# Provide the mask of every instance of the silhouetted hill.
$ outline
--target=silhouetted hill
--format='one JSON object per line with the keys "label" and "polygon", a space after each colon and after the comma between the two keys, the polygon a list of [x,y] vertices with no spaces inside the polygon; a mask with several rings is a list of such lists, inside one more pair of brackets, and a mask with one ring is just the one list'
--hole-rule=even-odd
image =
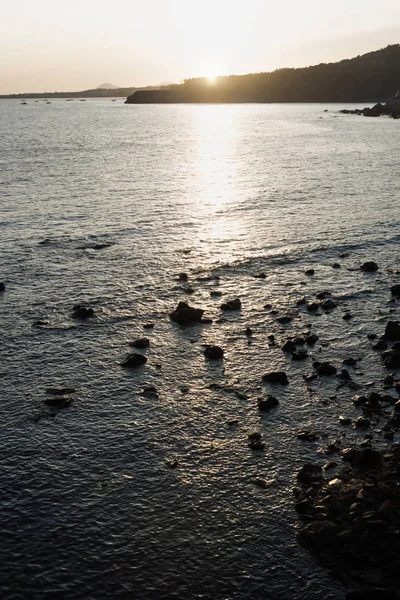
{"label": "silhouetted hill", "polygon": [[137,91],[127,98],[127,103],[215,103],[270,102],[374,102],[387,100],[400,86],[400,45],[396,44],[374,52],[335,63],[322,64],[304,68],[284,68],[268,73],[262,73],[234,76],[218,77],[215,83],[211,84],[206,78],[187,79],[182,85],[173,85],[166,89]]}
{"label": "silhouetted hill", "polygon": [[99,89],[114,90],[119,89],[120,86],[117,86],[113,84],[109,83],[103,83],[98,86],[97,85],[97,89]]}
{"label": "silhouetted hill", "polygon": [[146,87],[134,87],[126,88],[106,89],[100,88],[92,89],[76,92],[54,92],[32,93],[27,93],[4,95],[0,95],[0,99],[45,98],[104,98],[111,97],[109,98],[121,97],[123,98],[133,94],[138,90],[155,90],[159,89],[159,86],[150,86]]}

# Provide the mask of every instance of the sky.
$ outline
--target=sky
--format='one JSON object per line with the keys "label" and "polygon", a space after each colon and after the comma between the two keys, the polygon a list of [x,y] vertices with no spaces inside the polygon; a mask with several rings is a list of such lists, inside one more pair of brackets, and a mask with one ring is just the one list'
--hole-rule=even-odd
{"label": "sky", "polygon": [[400,41],[400,0],[343,0],[335,0],[329,3],[324,0],[198,0],[14,0],[0,0],[0,94],[27,92],[76,91],[93,88],[105,82],[124,87],[155,85],[165,82],[178,82],[190,77],[248,73],[273,70],[282,67],[298,67],[350,58]]}

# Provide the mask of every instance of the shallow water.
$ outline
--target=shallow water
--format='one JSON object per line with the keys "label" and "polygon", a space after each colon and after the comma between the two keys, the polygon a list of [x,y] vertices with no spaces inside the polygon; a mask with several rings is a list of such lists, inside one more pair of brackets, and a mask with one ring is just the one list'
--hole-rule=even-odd
{"label": "shallow water", "polygon": [[[312,329],[321,340],[309,354],[339,363],[349,355],[363,359],[351,373],[362,386],[381,381],[385,373],[366,333],[381,333],[397,305],[388,303],[390,284],[398,282],[399,204],[398,122],[341,115],[337,105],[138,106],[103,100],[30,102],[25,107],[17,101],[0,102],[1,278],[8,289],[0,295],[2,396],[0,472],[2,545],[0,567],[0,588],[3,598],[128,598],[299,599],[344,598],[344,589],[297,544],[292,492],[298,470],[307,460],[323,464],[328,458],[322,451],[328,442],[339,438],[344,447],[365,434],[338,426],[338,415],[358,416],[348,387],[337,389],[338,379],[306,383],[301,376],[312,371],[312,360],[293,363],[278,347],[269,347],[267,336],[274,333],[278,342]],[[180,299],[205,309],[214,324],[180,328],[167,317]],[[310,299],[321,290],[331,290],[339,306],[332,313],[313,316],[294,306],[303,295]],[[127,343],[144,335],[150,339],[147,366],[129,373],[118,365],[131,350]],[[53,412],[44,403],[47,387],[75,387],[71,407]],[[283,390],[261,385],[262,374],[280,368],[286,369],[291,384]],[[280,399],[280,407],[268,414],[258,412],[256,399],[269,391]],[[226,350],[223,364],[204,361],[203,350],[206,343],[218,343]],[[96,316],[86,322],[71,320],[72,305],[83,302],[95,308]],[[219,307],[224,298],[241,297],[243,311],[222,316]],[[247,447],[247,433],[260,430],[267,448],[256,454]],[[376,260],[381,268],[375,275],[350,270],[366,260]],[[322,437],[315,443],[300,442],[295,435],[300,429],[314,429]],[[280,326],[275,317],[292,310],[295,314],[290,325]],[[157,387],[159,399],[142,395],[149,384]],[[179,272],[188,272],[188,284],[175,281]],[[250,342],[243,333],[248,325],[254,330]],[[315,267],[315,277],[304,276],[306,267]],[[379,422],[371,431],[380,444]],[[211,290],[221,290],[223,299],[210,297]],[[341,318],[347,310],[355,316],[348,322]],[[265,271],[267,279],[254,279],[258,271]],[[151,321],[155,329],[142,330]]]}

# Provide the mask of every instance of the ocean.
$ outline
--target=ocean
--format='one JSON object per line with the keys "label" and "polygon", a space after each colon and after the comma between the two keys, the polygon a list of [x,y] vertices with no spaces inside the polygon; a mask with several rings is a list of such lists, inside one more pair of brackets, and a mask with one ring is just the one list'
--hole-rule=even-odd
{"label": "ocean", "polygon": [[[5,600],[50,598],[87,599],[341,600],[346,588],[297,542],[298,518],[293,506],[297,472],[303,464],[327,462],[326,445],[333,441],[342,448],[364,439],[365,432],[338,424],[340,414],[356,419],[352,390],[332,379],[305,381],[303,375],[312,372],[312,358],[340,363],[351,355],[360,359],[351,375],[363,389],[377,389],[386,373],[367,336],[381,333],[398,306],[390,301],[390,285],[399,283],[400,199],[398,121],[341,115],[339,105],[124,105],[122,101],[89,99],[85,102],[4,100],[0,102],[0,279],[6,286],[0,297],[1,332],[0,593]],[[279,348],[286,339],[309,332],[320,336],[306,360],[294,361]],[[181,327],[168,317],[181,300],[203,309],[212,323]],[[310,315],[297,301],[325,291],[332,294],[338,308]],[[129,342],[148,337],[147,364],[137,369],[123,369],[120,364],[133,350]],[[286,370],[290,384],[284,387],[262,384],[264,372]],[[50,388],[70,388],[65,405],[49,407]],[[267,413],[258,411],[257,399],[269,393],[277,397],[280,406]],[[203,354],[207,343],[223,347],[224,361],[208,361]],[[260,432],[266,449],[256,452],[247,445],[249,432]],[[94,308],[93,319],[71,318],[75,304]],[[242,311],[221,312],[221,303],[239,296]],[[358,266],[369,259],[379,264],[377,273],[363,273]],[[300,430],[312,430],[319,438],[310,443],[296,438]],[[369,431],[380,448],[385,446],[378,422]],[[276,320],[289,314],[291,320],[285,325]]]}

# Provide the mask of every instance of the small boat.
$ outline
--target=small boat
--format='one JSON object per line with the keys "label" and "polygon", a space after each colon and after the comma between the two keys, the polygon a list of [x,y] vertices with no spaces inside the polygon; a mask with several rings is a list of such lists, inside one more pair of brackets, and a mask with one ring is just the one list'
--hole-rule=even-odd
{"label": "small boat", "polygon": [[27,105],[27,102],[23,101],[25,102],[21,102],[21,105]]}

